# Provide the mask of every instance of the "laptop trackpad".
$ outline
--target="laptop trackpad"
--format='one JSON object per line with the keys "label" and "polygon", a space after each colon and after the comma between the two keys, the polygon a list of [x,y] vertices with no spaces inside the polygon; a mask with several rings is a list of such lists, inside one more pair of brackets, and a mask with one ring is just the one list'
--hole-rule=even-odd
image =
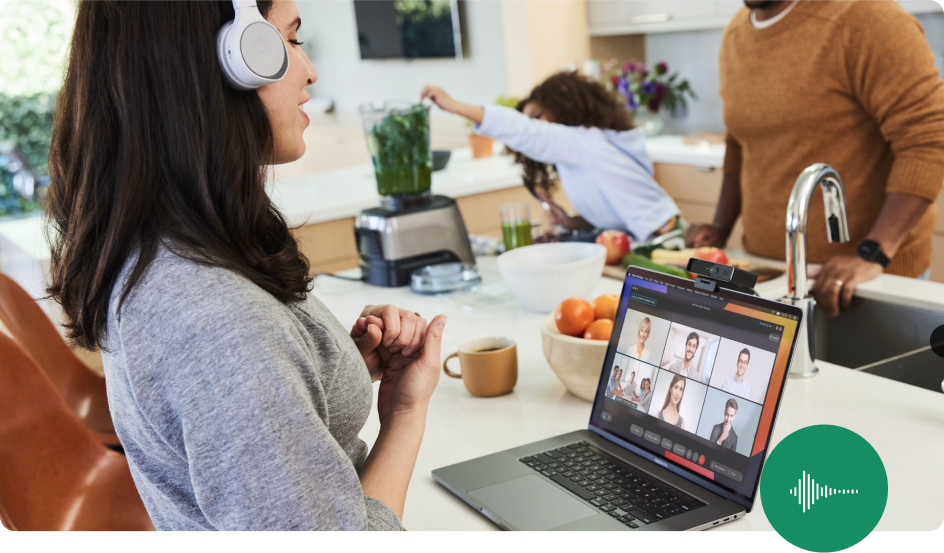
{"label": "laptop trackpad", "polygon": [[533,531],[546,530],[596,515],[597,511],[571,496],[553,484],[535,475],[529,475],[469,492],[469,495],[479,502],[490,512],[505,520],[518,530]]}

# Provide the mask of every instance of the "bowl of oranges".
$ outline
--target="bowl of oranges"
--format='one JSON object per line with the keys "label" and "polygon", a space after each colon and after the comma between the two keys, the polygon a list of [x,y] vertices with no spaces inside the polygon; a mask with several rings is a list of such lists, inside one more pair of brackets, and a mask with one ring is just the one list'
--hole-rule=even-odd
{"label": "bowl of oranges", "polygon": [[555,311],[544,319],[541,326],[543,351],[546,359],[557,376],[570,392],[583,400],[592,401],[595,395],[613,326],[619,299],[617,295],[607,294],[590,301],[579,298],[569,298],[560,303]]}

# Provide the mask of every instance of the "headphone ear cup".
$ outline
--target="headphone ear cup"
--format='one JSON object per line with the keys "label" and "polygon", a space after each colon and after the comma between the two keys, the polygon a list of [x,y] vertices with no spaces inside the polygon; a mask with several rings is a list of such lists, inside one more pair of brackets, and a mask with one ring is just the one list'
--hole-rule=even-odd
{"label": "headphone ear cup", "polygon": [[230,86],[238,90],[251,90],[252,88],[241,82],[233,68],[233,63],[238,63],[242,61],[241,57],[238,52],[233,51],[232,46],[228,46],[227,41],[229,32],[232,28],[234,21],[229,21],[222,26],[218,32],[217,39],[217,50],[219,62],[224,76]]}
{"label": "headphone ear cup", "polygon": [[218,32],[217,41],[218,56],[221,68],[226,79],[230,86],[238,90],[249,91],[280,80],[287,72],[289,64],[288,54],[283,38],[276,28],[260,18],[244,20],[236,27],[235,20],[225,23]]}

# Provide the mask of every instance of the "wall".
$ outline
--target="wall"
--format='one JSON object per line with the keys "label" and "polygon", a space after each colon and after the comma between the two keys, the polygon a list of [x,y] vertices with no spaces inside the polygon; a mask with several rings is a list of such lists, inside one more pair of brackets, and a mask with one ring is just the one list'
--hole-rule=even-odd
{"label": "wall", "polygon": [[685,32],[650,34],[645,37],[646,62],[651,66],[661,61],[668,63],[670,72],[678,71],[682,78],[688,79],[698,98],[689,102],[688,114],[675,118],[667,117],[666,133],[681,134],[717,131],[723,130],[721,97],[719,93],[718,58],[723,30]]}
{"label": "wall", "polygon": [[359,104],[373,100],[418,98],[422,86],[429,83],[442,86],[461,99],[470,102],[490,102],[500,95],[507,94],[508,88],[500,2],[496,0],[464,1],[462,8],[465,56],[462,60],[444,59],[416,60],[360,60],[353,4],[351,0],[300,0],[297,5],[303,22],[300,38],[319,76],[318,82],[310,88],[314,96],[332,98],[340,111],[355,111]]}
{"label": "wall", "polygon": [[[660,61],[668,62],[671,71],[679,70],[682,77],[687,78],[698,96],[697,100],[690,102],[687,116],[668,118],[666,132],[684,134],[715,131],[721,131],[723,127],[722,111],[723,107],[719,91],[718,58],[723,30],[719,30],[650,34],[645,36],[645,49],[646,61],[650,65]],[[915,15],[923,26],[938,67],[944,75],[944,13]]]}
{"label": "wall", "polygon": [[528,0],[527,5],[528,25],[531,53],[531,66],[533,82],[537,84],[566,66],[578,68],[590,57],[590,41],[588,31],[588,14],[585,0]]}

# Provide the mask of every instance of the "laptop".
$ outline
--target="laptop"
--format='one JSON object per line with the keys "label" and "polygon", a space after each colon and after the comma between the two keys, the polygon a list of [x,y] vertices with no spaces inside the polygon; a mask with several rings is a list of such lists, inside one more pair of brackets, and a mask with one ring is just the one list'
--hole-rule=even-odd
{"label": "laptop", "polygon": [[798,308],[721,287],[712,292],[696,287],[693,281],[631,266],[627,271],[617,313],[587,428],[434,470],[434,480],[505,530],[608,530],[612,531],[703,530],[741,518],[752,509],[803,313]]}

